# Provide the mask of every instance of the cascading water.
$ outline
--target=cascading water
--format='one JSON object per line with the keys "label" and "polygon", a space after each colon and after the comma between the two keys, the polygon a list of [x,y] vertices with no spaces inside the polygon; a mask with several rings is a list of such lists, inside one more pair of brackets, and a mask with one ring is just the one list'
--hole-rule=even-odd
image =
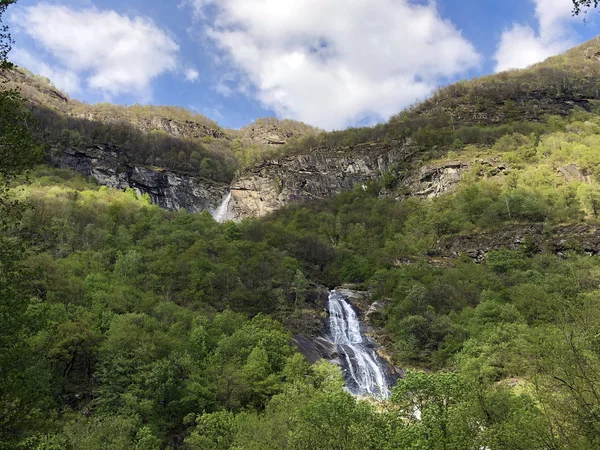
{"label": "cascading water", "polygon": [[387,378],[379,357],[362,334],[360,328],[360,323],[355,311],[342,294],[334,290],[329,294],[330,331],[333,343],[337,344],[345,371],[345,376],[348,390],[356,395],[370,395],[381,398],[387,398],[390,394]]}
{"label": "cascading water", "polygon": [[222,201],[218,208],[213,212],[213,216],[216,221],[220,223],[224,222],[227,218],[228,211],[229,205],[232,199],[231,191],[229,191]]}

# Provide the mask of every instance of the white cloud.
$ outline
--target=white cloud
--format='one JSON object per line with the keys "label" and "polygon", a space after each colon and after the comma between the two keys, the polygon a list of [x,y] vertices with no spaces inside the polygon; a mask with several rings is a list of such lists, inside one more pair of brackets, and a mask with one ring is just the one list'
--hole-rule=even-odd
{"label": "white cloud", "polygon": [[572,18],[573,4],[571,0],[531,0],[535,7],[535,16],[538,23],[537,32],[530,26],[519,24],[515,24],[503,33],[494,58],[496,62],[495,68],[496,72],[512,69],[526,67],[562,52],[574,45],[574,41],[569,36],[570,28],[569,23]]}
{"label": "white cloud", "polygon": [[187,81],[191,82],[195,82],[199,81],[199,77],[200,75],[198,71],[196,69],[192,68],[188,68],[184,71],[185,73],[185,77]]}
{"label": "white cloud", "polygon": [[81,81],[79,76],[75,73],[68,70],[58,69],[45,62],[40,60],[25,49],[16,48],[10,54],[11,61],[21,66],[26,68],[34,73],[47,77],[57,88],[62,90],[71,94],[76,94],[81,92]]}
{"label": "white cloud", "polygon": [[241,73],[253,86],[260,101],[279,115],[304,121],[329,129],[343,127],[370,117],[385,119],[419,98],[425,97],[440,81],[464,72],[479,63],[479,56],[473,47],[450,22],[440,17],[433,3],[422,5],[413,4],[406,0],[247,0],[189,0],[195,8],[198,18],[206,23],[207,33],[229,57],[231,65]]}
{"label": "white cloud", "polygon": [[63,73],[73,73],[85,80],[87,87],[100,91],[106,95],[131,94],[143,97],[149,97],[152,80],[161,74],[177,69],[177,56],[179,48],[169,34],[161,29],[148,18],[140,17],[130,18],[112,11],[102,11],[95,8],[77,9],[44,3],[33,6],[16,9],[11,18],[20,31],[27,33],[39,45],[52,55],[64,69]]}

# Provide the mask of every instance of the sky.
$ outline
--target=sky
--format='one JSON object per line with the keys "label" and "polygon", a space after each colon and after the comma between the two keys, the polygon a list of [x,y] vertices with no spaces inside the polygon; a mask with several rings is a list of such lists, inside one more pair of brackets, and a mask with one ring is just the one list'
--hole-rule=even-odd
{"label": "sky", "polygon": [[9,60],[47,78],[72,97],[91,103],[178,105],[205,115],[226,127],[239,128],[261,117],[273,116],[298,120],[328,130],[375,124],[426,98],[434,89],[458,80],[528,66],[562,52],[599,34],[600,14],[592,10],[584,17],[572,17],[572,0],[141,0],[20,0],[4,14],[16,41]]}

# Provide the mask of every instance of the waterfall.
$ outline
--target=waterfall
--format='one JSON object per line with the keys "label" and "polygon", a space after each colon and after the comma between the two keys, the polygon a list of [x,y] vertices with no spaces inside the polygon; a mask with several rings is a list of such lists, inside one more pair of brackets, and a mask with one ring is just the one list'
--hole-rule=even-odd
{"label": "waterfall", "polygon": [[333,343],[337,344],[344,368],[344,373],[349,391],[356,395],[370,395],[386,399],[390,394],[387,378],[380,360],[375,351],[360,331],[360,322],[355,311],[342,294],[334,290],[329,294],[330,332]]}
{"label": "waterfall", "polygon": [[224,222],[227,218],[228,210],[230,202],[232,198],[231,190],[223,199],[221,203],[216,210],[212,214],[215,220],[220,223]]}

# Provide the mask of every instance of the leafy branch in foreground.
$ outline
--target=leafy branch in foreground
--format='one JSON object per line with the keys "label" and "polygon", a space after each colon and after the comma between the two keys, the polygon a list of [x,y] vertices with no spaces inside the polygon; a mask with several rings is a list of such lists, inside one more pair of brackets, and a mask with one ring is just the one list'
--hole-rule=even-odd
{"label": "leafy branch in foreground", "polygon": [[2,25],[2,17],[7,8],[12,4],[16,3],[16,0],[0,0],[0,68],[10,67],[11,65],[7,60],[7,56],[14,42],[9,32],[9,29],[7,25]]}
{"label": "leafy branch in foreground", "polygon": [[573,12],[574,15],[579,15],[579,14],[592,8],[596,8],[600,2],[600,0],[573,0],[574,7]]}

